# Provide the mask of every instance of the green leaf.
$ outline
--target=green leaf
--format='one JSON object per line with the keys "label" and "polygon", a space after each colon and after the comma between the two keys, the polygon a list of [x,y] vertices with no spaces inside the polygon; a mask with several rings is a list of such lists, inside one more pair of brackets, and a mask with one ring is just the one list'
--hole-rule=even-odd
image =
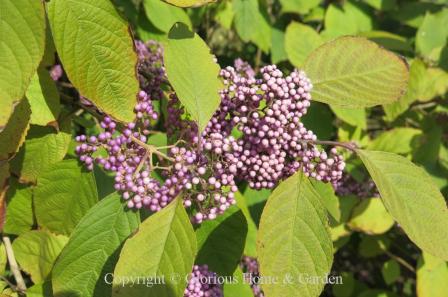
{"label": "green leaf", "polygon": [[398,262],[392,259],[384,263],[381,272],[382,270],[382,275],[387,285],[391,285],[393,283],[400,277],[401,273],[400,264],[399,266]]}
{"label": "green leaf", "polygon": [[16,153],[25,140],[26,134],[28,130],[29,126],[29,121],[31,112],[29,103],[26,99],[22,99],[20,103],[15,106],[14,111],[9,120],[6,126],[0,133],[0,160],[10,159],[9,158],[12,154]]}
{"label": "green leaf", "polygon": [[0,243],[0,274],[3,276],[6,270],[6,266],[8,262],[7,255],[5,247],[3,243]]}
{"label": "green leaf", "polygon": [[341,218],[341,212],[338,198],[335,194],[334,189],[329,183],[326,183],[312,179],[311,183],[313,187],[320,196],[323,204],[326,208],[329,213],[335,220],[339,222]]}
{"label": "green leaf", "polygon": [[2,103],[2,108],[0,108],[0,132],[4,128],[15,107],[23,97],[29,83],[42,58],[44,52],[45,38],[45,13],[42,1],[24,0],[2,0],[0,4],[0,96]]}
{"label": "green leaf", "polygon": [[42,283],[49,277],[56,259],[68,240],[67,236],[53,234],[45,230],[33,230],[19,236],[13,243],[13,248],[16,259],[23,270],[30,274],[34,283]]}
{"label": "green leaf", "polygon": [[136,30],[139,39],[145,41],[152,40],[159,41],[164,41],[168,38],[165,32],[161,31],[154,26],[148,19],[144,11],[139,12],[138,20],[138,24]]}
{"label": "green leaf", "polygon": [[219,91],[223,87],[221,82],[218,78],[220,68],[218,64],[214,62],[210,50],[202,39],[196,34],[190,31],[186,25],[178,22],[172,29],[169,34],[169,38],[164,50],[164,58],[167,75],[179,99],[189,113],[197,123],[201,132],[204,129],[221,102]]}
{"label": "green leaf", "polygon": [[[300,275],[307,275],[322,279],[329,273],[332,265],[333,251],[325,209],[321,203],[319,195],[313,188],[309,181],[301,171],[280,183],[269,198],[261,218],[258,242],[258,251],[261,276],[279,277],[279,283],[261,285],[267,296],[319,296],[324,286],[323,282],[298,282]],[[296,279],[291,283],[281,281],[289,275]]]}
{"label": "green leaf", "polygon": [[160,0],[143,0],[144,9],[149,20],[156,28],[166,33],[168,33],[174,24],[178,22],[181,22],[191,27],[191,22],[186,12],[181,8],[176,7],[164,2]]}
{"label": "green leaf", "polygon": [[285,42],[285,32],[278,28],[274,27],[272,27],[272,31],[271,50],[271,61],[273,64],[277,64],[280,62],[288,59],[284,44]]}
{"label": "green leaf", "polygon": [[198,7],[212,3],[216,2],[218,0],[162,0],[164,1],[175,6],[182,7]]}
{"label": "green leaf", "polygon": [[6,208],[6,212],[5,223],[3,229],[3,233],[10,234],[19,235],[32,229],[34,222],[33,216],[32,195],[32,188],[28,186],[21,185],[14,179],[10,179],[10,186],[7,193],[6,200],[7,205]]}
{"label": "green leaf", "polygon": [[282,12],[285,13],[293,13],[306,14],[312,9],[318,6],[321,1],[322,0],[280,0],[280,1],[282,8]]}
{"label": "green leaf", "polygon": [[89,99],[100,109],[120,121],[131,122],[134,118],[133,108],[136,102],[136,96],[139,89],[135,66],[137,62],[137,56],[133,47],[133,43],[126,20],[122,19],[112,4],[109,0],[52,0],[47,4],[49,19],[58,55],[70,80],[83,96]]}
{"label": "green leaf", "polygon": [[413,52],[413,48],[411,47],[410,43],[406,38],[389,32],[383,31],[371,31],[367,32],[363,32],[358,35],[363,36],[370,40],[375,42],[389,50],[396,51],[400,51]]}
{"label": "green leaf", "polygon": [[51,287],[51,281],[48,281],[42,284],[36,284],[28,288],[26,292],[27,296],[28,297],[53,297],[53,295]]}
{"label": "green leaf", "polygon": [[126,211],[119,194],[113,193],[102,200],[88,211],[76,227],[72,234],[68,243],[64,249],[55,265],[53,272],[53,290],[55,295],[59,297],[96,296],[111,296],[113,288],[104,281],[106,273],[113,273],[115,264],[117,262],[120,250],[124,241],[138,228],[140,219],[138,213],[130,211]]}
{"label": "green leaf", "polygon": [[448,280],[448,267],[446,262],[440,259],[425,253],[419,258],[417,266],[417,293],[419,297],[429,297],[442,296],[446,295],[448,287],[447,278]]}
{"label": "green leaf", "polygon": [[342,108],[335,106],[331,106],[332,111],[333,111],[338,118],[352,126],[363,129],[367,129],[366,113],[365,109],[354,109]]}
{"label": "green leaf", "polygon": [[235,281],[234,283],[230,283],[226,282],[223,287],[223,292],[225,297],[252,297],[254,296],[251,288],[247,280],[245,280],[243,272],[242,272],[240,267],[238,267],[235,271],[233,275],[233,277]]}
{"label": "green leaf", "polygon": [[20,177],[21,182],[30,182],[35,183],[38,176],[53,164],[62,160],[67,152],[71,138],[71,134],[63,131],[56,133],[52,127],[38,127],[34,126],[28,131],[27,139],[15,158],[11,162],[11,171]]}
{"label": "green leaf", "polygon": [[330,4],[325,15],[325,30],[323,33],[328,38],[332,37],[332,38],[344,35],[353,35],[358,33],[372,30],[373,25],[372,18],[369,14],[364,5],[350,1],[345,1],[344,5],[340,6],[336,4]]}
{"label": "green leaf", "polygon": [[354,230],[358,230],[364,232],[368,234],[380,234],[384,233],[390,229],[394,225],[394,221],[385,208],[381,199],[375,198],[370,198],[361,201],[357,206],[353,209],[350,221],[348,223],[349,227]]}
{"label": "green leaf", "polygon": [[442,6],[441,5],[437,5],[433,3],[411,2],[403,2],[398,9],[399,9],[399,13],[392,12],[391,17],[407,25],[412,27],[417,28],[421,25],[425,17],[425,14],[429,12],[434,13],[441,10]]}
{"label": "green leaf", "polygon": [[260,10],[258,0],[232,0],[234,13],[235,13],[234,22],[235,28],[241,39],[245,42],[253,42],[265,52],[268,52],[271,46],[271,28],[269,23]]}
{"label": "green leaf", "polygon": [[315,133],[319,139],[328,139],[333,137],[336,131],[336,130],[333,124],[334,116],[329,107],[326,105],[316,101],[312,101],[311,105],[308,109],[307,113],[301,118],[302,123],[309,129]]}
{"label": "green leaf", "polygon": [[412,144],[416,137],[422,134],[421,130],[413,128],[401,127],[397,127],[397,128],[384,132],[372,141],[367,147],[369,150],[384,151],[400,154],[407,154],[411,153],[412,149]]}
{"label": "green leaf", "polygon": [[418,167],[404,157],[391,153],[376,151],[371,151],[359,150],[358,153],[367,168],[379,191],[386,208],[404,230],[411,240],[415,242],[421,249],[444,260],[448,260],[448,230],[446,227],[448,224],[448,212],[445,200],[429,175],[422,169]]}
{"label": "green leaf", "polygon": [[416,45],[416,51],[423,55],[425,57],[429,59],[434,61],[438,61],[443,47],[447,43],[448,33],[448,9],[446,8],[434,14],[427,13],[422,23],[417,32],[415,43]]}
{"label": "green leaf", "polygon": [[257,236],[258,228],[253,219],[247,204],[246,199],[239,191],[235,193],[235,198],[237,202],[237,206],[241,209],[242,213],[243,213],[247,223],[247,232],[246,241],[244,245],[244,255],[252,257],[257,257],[256,246],[256,240]]}
{"label": "green leaf", "polygon": [[60,100],[59,93],[54,82],[51,78],[47,69],[39,67],[37,71],[31,80],[30,84],[26,92],[26,96],[30,104],[32,113],[31,116],[30,123],[38,125],[45,126],[52,122],[55,122],[59,115],[61,107],[60,106]]}
{"label": "green leaf", "polygon": [[230,1],[222,1],[216,14],[215,18],[218,23],[225,28],[229,30],[231,29],[232,24],[234,16],[234,12],[232,6],[232,2]]}
{"label": "green leaf", "polygon": [[291,22],[288,26],[286,30],[285,37],[285,50],[287,54],[289,59],[293,65],[297,67],[301,67],[310,53],[318,47],[324,42],[320,35],[315,31],[312,27],[295,22]]}
{"label": "green leaf", "polygon": [[[186,212],[183,206],[182,199],[177,198],[162,210],[152,215],[141,224],[137,233],[131,238],[127,240],[121,252],[120,257],[115,269],[114,277],[124,277],[135,278],[143,276],[152,277],[165,277],[165,284],[161,284],[150,287],[142,286],[133,286],[127,285],[123,286],[118,283],[114,284],[112,297],[130,296],[153,297],[177,297],[182,295],[186,286],[185,279],[191,273],[196,252],[196,239],[194,231]],[[180,278],[175,281],[176,276]]]}
{"label": "green leaf", "polygon": [[76,160],[63,160],[51,166],[39,176],[34,192],[34,201],[35,213],[37,220],[39,226],[46,227],[51,231],[60,234],[70,235],[80,220],[87,212],[98,200],[97,190],[93,173],[85,171]]}
{"label": "green leaf", "polygon": [[196,236],[198,240],[198,254],[196,260],[196,264],[204,264],[208,265],[210,269],[222,276],[228,276],[233,274],[238,265],[243,254],[248,227],[244,214],[241,210],[234,206],[223,214],[219,216],[214,220],[204,222],[196,231]]}
{"label": "green leaf", "polygon": [[332,292],[335,297],[343,297],[352,296],[352,294],[354,290],[355,284],[355,280],[353,276],[353,273],[346,272],[342,272],[341,274],[342,280],[342,284],[332,286]]}
{"label": "green leaf", "polygon": [[409,74],[407,63],[395,54],[381,48],[375,43],[360,37],[348,37],[339,38],[323,45],[311,53],[304,65],[304,69],[314,86],[312,92],[313,99],[332,105],[349,108],[368,107],[383,104],[391,103],[397,100],[404,94]]}
{"label": "green leaf", "polygon": [[397,5],[396,0],[364,0],[364,2],[378,10],[389,11],[395,9]]}

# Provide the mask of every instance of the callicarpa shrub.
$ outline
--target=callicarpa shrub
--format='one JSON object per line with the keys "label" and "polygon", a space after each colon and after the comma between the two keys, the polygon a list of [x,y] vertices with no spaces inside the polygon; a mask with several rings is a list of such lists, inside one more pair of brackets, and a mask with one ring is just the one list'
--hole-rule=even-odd
{"label": "callicarpa shrub", "polygon": [[[127,202],[127,207],[139,209],[143,207],[158,212],[182,192],[184,207],[193,209],[192,221],[196,223],[215,218],[236,203],[234,193],[238,190],[236,182],[246,181],[250,187],[258,190],[274,188],[279,182],[300,170],[307,176],[326,182],[336,183],[341,177],[345,164],[341,155],[334,148],[327,152],[319,148],[312,142],[318,140],[312,131],[306,129],[300,120],[310,106],[312,84],[303,71],[295,70],[287,77],[274,65],[262,67],[259,79],[248,63],[238,59],[233,67],[229,66],[221,70],[220,75],[225,88],[220,91],[221,103],[204,130],[200,135],[196,123],[187,118],[174,90],[170,88],[163,64],[162,46],[153,41],[146,43],[137,40],[136,45],[139,56],[138,71],[141,90],[134,111],[136,120],[121,127],[106,114],[101,122],[101,128],[105,130],[96,136],[79,135],[76,139],[80,144],[75,148],[80,160],[91,171],[95,162],[107,170],[115,173],[115,188]],[[163,97],[162,86],[170,89],[165,126],[169,138],[176,142],[168,147],[157,147],[146,144],[155,122],[159,117],[152,104]],[[167,179],[163,182],[159,181],[154,175],[155,170]],[[95,156],[101,147],[108,156]],[[167,149],[167,154],[161,151]]]}
{"label": "callicarpa shrub", "polygon": [[212,0],[0,0],[0,275],[0,296],[79,297],[408,297],[445,297],[448,277],[448,178],[448,120],[447,6],[444,0],[380,1]]}

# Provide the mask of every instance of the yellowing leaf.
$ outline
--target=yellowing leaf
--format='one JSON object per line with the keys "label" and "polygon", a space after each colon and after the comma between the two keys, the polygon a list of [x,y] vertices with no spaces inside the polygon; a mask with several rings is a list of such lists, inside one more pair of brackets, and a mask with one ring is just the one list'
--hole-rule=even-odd
{"label": "yellowing leaf", "polygon": [[0,96],[2,105],[0,109],[0,131],[4,128],[15,107],[22,98],[33,75],[39,64],[44,52],[45,36],[45,13],[42,1],[28,0],[2,0],[0,3]]}

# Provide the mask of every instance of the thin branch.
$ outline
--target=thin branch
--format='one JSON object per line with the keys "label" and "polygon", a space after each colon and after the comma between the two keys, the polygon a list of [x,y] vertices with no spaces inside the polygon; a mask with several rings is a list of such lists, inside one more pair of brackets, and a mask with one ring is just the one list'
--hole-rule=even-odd
{"label": "thin branch", "polygon": [[25,293],[27,289],[23,278],[18,265],[15,258],[11,243],[9,237],[3,235],[3,240],[5,247],[9,264],[9,266],[13,274],[17,284],[16,288],[19,293],[23,294]]}
{"label": "thin branch", "polygon": [[357,148],[356,144],[347,142],[328,141],[316,140],[300,140],[300,142],[305,143],[309,143],[321,145],[326,145],[337,146],[342,147],[356,153]]}
{"label": "thin branch", "polygon": [[159,151],[157,147],[153,145],[147,144],[143,142],[137,138],[131,135],[131,140],[144,148],[151,154],[154,154],[162,158],[170,161],[174,161],[174,159],[163,153]]}
{"label": "thin branch", "polygon": [[391,258],[395,260],[406,268],[410,271],[415,274],[416,272],[414,267],[405,260],[402,258],[398,256],[393,254],[390,252],[386,250],[385,253]]}

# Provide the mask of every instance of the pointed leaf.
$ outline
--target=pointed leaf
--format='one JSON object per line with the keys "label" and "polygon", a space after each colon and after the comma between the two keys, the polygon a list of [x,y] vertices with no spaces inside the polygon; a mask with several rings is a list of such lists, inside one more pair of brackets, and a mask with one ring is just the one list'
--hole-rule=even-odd
{"label": "pointed leaf", "polygon": [[221,82],[218,78],[220,68],[218,64],[214,62],[210,50],[202,39],[195,33],[191,32],[185,24],[177,23],[170,32],[168,41],[166,45],[164,58],[167,75],[179,99],[193,118],[198,124],[200,131],[204,129],[221,102],[219,91],[223,87]]}
{"label": "pointed leaf", "polygon": [[326,43],[310,54],[304,65],[304,70],[313,83],[312,95],[314,100],[337,106],[350,108],[367,107],[384,104],[391,103],[399,99],[405,92],[409,74],[408,67],[405,61],[391,52],[381,48],[375,43],[364,38],[345,36]]}
{"label": "pointed leaf", "polygon": [[48,14],[56,48],[65,70],[70,80],[83,96],[95,103],[101,110],[119,120],[129,122],[134,119],[133,109],[136,102],[136,97],[138,90],[138,83],[135,67],[138,58],[133,47],[133,42],[126,21],[122,19],[109,0],[51,0],[48,4]]}
{"label": "pointed leaf", "polygon": [[426,171],[418,167],[404,157],[391,153],[376,151],[359,150],[358,153],[367,168],[379,191],[384,204],[389,212],[401,226],[412,241],[413,241],[423,250],[433,255],[448,261],[448,227],[448,209],[444,198]]}
{"label": "pointed leaf", "polygon": [[[325,208],[322,204],[319,196],[302,172],[298,172],[278,185],[269,198],[261,218],[258,243],[258,251],[261,275],[278,278],[279,282],[275,284],[272,283],[261,285],[267,297],[276,296],[289,296],[318,297],[322,291],[324,284],[320,282],[299,282],[301,275],[308,275],[322,280],[330,271],[333,257],[333,250]],[[294,279],[290,282],[282,282],[289,276]]]}
{"label": "pointed leaf", "polygon": [[113,273],[114,267],[123,243],[138,227],[139,223],[139,214],[125,209],[118,193],[113,193],[91,208],[76,227],[72,234],[68,243],[62,252],[54,267],[52,281],[54,294],[59,297],[104,296],[111,296],[112,291],[112,287],[106,284],[104,280],[107,273]]}
{"label": "pointed leaf", "polygon": [[165,283],[149,287],[129,284],[123,286],[119,283],[114,284],[112,297],[131,297],[135,296],[144,297],[177,297],[183,295],[186,284],[185,279],[191,273],[196,252],[196,239],[195,234],[181,199],[177,198],[162,210],[152,215],[141,224],[137,233],[131,238],[127,240],[121,252],[114,274],[116,278],[123,277],[134,278],[145,276],[156,278],[165,278]]}

